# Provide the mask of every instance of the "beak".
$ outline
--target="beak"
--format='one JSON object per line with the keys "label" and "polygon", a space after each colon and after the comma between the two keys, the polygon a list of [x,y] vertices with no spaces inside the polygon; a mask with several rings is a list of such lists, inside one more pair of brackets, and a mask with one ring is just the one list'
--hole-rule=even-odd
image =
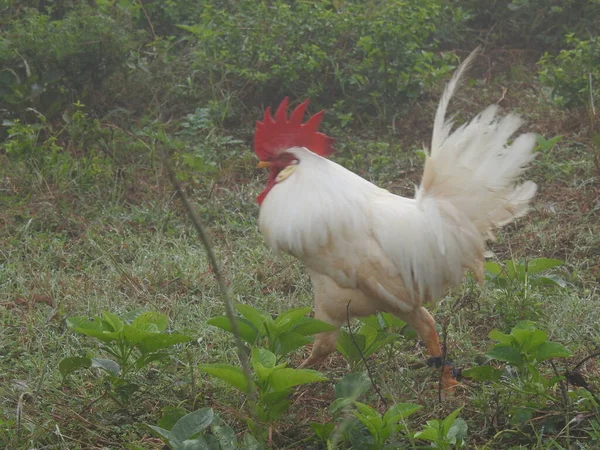
{"label": "beak", "polygon": [[257,164],[257,168],[269,168],[272,164],[271,162],[267,161],[261,161]]}

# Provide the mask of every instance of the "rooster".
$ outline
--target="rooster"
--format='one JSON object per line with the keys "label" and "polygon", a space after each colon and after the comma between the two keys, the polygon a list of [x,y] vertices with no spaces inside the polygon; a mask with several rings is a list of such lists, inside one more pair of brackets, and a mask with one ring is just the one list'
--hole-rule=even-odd
{"label": "rooster", "polygon": [[[468,269],[481,283],[486,239],[493,238],[492,231],[527,213],[537,188],[535,183],[528,181],[518,184],[517,179],[534,155],[535,137],[531,134],[514,135],[523,122],[517,115],[500,116],[496,105],[490,106],[468,123],[452,131],[453,122],[445,119],[448,104],[474,56],[475,51],[458,68],[446,87],[435,115],[431,146],[426,158],[422,180],[414,198],[402,197],[380,188],[327,158],[333,151],[333,139],[317,131],[325,111],[313,115],[306,123],[301,123],[309,100],[297,106],[287,117],[288,99],[284,99],[273,117],[268,107],[263,120],[256,123],[255,152],[259,160],[258,167],[269,169],[267,185],[257,199],[260,206],[259,228],[269,246],[276,251],[290,254],[301,261],[307,269],[313,284],[315,317],[334,326],[337,330],[317,334],[310,356],[302,366],[314,366],[335,349],[339,328],[351,317],[367,316],[382,311],[392,313],[406,322],[417,332],[431,356],[430,364],[442,367],[442,352],[433,317],[422,305],[433,304],[450,288],[459,285]],[[442,368],[442,387],[449,388],[456,385],[451,364]]]}

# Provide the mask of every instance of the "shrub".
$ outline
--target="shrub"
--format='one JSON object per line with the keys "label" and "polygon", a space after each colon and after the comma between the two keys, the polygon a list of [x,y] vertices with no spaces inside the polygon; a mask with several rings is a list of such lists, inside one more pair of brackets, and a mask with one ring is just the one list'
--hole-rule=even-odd
{"label": "shrub", "polygon": [[585,40],[578,39],[570,33],[567,37],[567,43],[571,48],[561,50],[559,54],[554,56],[546,53],[539,62],[540,70],[539,75],[542,83],[552,89],[552,96],[559,105],[569,107],[589,105],[593,95],[596,105],[600,100],[600,40],[596,37]]}
{"label": "shrub", "polygon": [[436,24],[447,16],[440,0],[383,1],[376,4],[358,1],[334,2],[281,1],[261,2],[246,0],[224,6],[221,1],[208,1],[196,25],[181,26],[196,38],[192,62],[197,82],[209,83],[212,98],[226,100],[223,91],[234,97],[239,105],[276,104],[286,95],[311,98],[316,106],[330,106],[340,99],[352,99],[353,113],[370,113],[384,116],[398,112],[453,69],[447,59],[434,53]]}
{"label": "shrub", "polygon": [[119,22],[86,6],[81,6],[66,14],[63,19],[55,20],[34,10],[29,10],[22,20],[16,21],[0,35],[0,65],[3,69],[0,73],[0,101],[9,105],[9,115],[19,114],[31,106],[48,117],[60,113],[65,105],[80,99],[89,104],[101,95],[103,83],[117,72],[123,70],[130,52],[136,47],[135,34],[127,33]]}

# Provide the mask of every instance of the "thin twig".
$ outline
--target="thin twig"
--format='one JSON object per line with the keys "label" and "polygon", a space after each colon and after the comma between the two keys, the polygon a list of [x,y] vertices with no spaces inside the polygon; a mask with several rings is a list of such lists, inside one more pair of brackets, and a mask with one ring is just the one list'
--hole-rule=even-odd
{"label": "thin twig", "polygon": [[442,404],[442,386],[444,371],[446,365],[447,355],[447,321],[444,321],[442,328],[443,339],[442,344],[442,360],[440,369],[440,373],[438,383],[438,401]]}
{"label": "thin twig", "polygon": [[600,352],[596,352],[586,357],[579,363],[569,372],[571,372],[575,371],[589,360],[595,357],[596,357],[600,356]]}
{"label": "thin twig", "polygon": [[212,247],[209,237],[205,231],[197,212],[187,197],[176,177],[175,173],[167,157],[163,157],[163,161],[169,177],[184,207],[198,234],[207,254],[211,268],[216,278],[228,318],[231,324],[238,352],[239,357],[248,387],[248,397],[253,403],[255,400],[255,394],[254,385],[249,367],[246,349],[240,337],[238,324],[226,284]]}
{"label": "thin twig", "polygon": [[147,12],[145,8],[142,0],[138,0],[138,2],[141,8],[144,15],[150,31],[152,36],[153,40],[156,40],[157,37],[152,23],[150,17]]}
{"label": "thin twig", "polygon": [[387,402],[381,393],[377,385],[374,380],[369,366],[366,359],[363,354],[361,349],[356,341],[350,325],[350,320],[349,309],[351,301],[349,301],[346,308],[347,312],[347,322],[349,334],[351,338],[353,343],[358,351],[363,362],[365,366],[370,380],[377,394],[382,402],[387,409],[388,406]]}

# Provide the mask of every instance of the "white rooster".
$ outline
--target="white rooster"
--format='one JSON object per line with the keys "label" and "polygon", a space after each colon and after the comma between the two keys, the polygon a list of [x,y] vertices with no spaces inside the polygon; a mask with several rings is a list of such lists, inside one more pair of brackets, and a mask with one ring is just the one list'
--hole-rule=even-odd
{"label": "white rooster", "polygon": [[[315,317],[339,328],[347,321],[347,305],[351,317],[368,316],[380,311],[392,313],[408,323],[426,344],[434,364],[441,367],[442,353],[433,317],[422,305],[433,304],[450,288],[460,283],[468,269],[479,282],[482,278],[485,242],[493,230],[525,214],[536,191],[536,184],[530,181],[517,185],[516,180],[533,157],[534,137],[531,133],[513,136],[522,123],[520,117],[510,114],[500,118],[497,105],[490,106],[468,123],[451,132],[453,123],[445,120],[446,109],[463,73],[474,57],[475,51],[459,67],[446,88],[436,112],[431,147],[425,163],[423,178],[414,199],[398,196],[378,187],[326,158],[332,151],[333,139],[316,131],[325,111],[318,112],[302,125],[302,120],[308,101],[301,104],[287,117],[288,98],[284,99],[272,118],[270,109],[266,110],[263,121],[256,124],[255,151],[260,161],[258,166],[270,168],[267,186],[257,199],[260,205],[259,227],[270,247],[298,258],[307,268],[314,286]],[[310,357],[302,365],[313,365],[335,350],[338,330],[317,335]],[[448,365],[444,370],[442,382],[445,389],[457,384]]]}

